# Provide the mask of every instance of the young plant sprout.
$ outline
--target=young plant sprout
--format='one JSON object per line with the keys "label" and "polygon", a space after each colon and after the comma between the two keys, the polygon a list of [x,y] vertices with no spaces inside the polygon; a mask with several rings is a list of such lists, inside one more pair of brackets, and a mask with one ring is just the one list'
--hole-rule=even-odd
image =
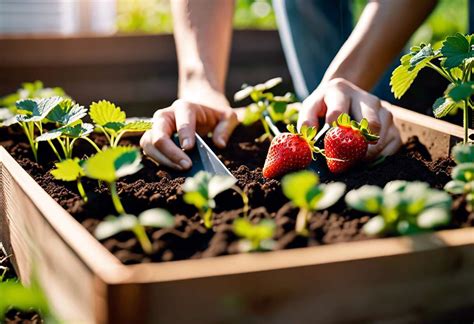
{"label": "young plant sprout", "polygon": [[451,173],[452,180],[447,183],[444,188],[446,191],[452,194],[464,194],[466,198],[466,209],[470,212],[474,211],[474,146],[470,145],[456,145],[453,149],[452,155],[457,165],[453,169]]}
{"label": "young plant sprout", "polygon": [[233,230],[236,235],[242,238],[238,245],[241,252],[261,251],[268,250],[273,250],[275,243],[276,242],[272,239],[275,233],[276,226],[274,220],[265,219],[256,224],[245,218],[237,218],[233,224]]}
{"label": "young plant sprout", "polygon": [[[395,97],[400,98],[408,90],[422,68],[427,67],[433,69],[450,82],[443,96],[437,99],[433,105],[433,110],[434,114],[437,118],[441,118],[454,111],[459,108],[463,109],[464,127],[464,143],[468,143],[469,110],[474,108],[471,97],[474,93],[474,84],[471,80],[472,69],[474,65],[474,52],[472,47],[474,43],[473,35],[463,35],[457,32],[455,35],[447,37],[439,50],[435,50],[430,44],[422,44],[412,47],[409,54],[404,55],[400,60],[401,65],[395,69],[392,75],[390,84]],[[433,63],[436,59],[440,64]]]}
{"label": "young plant sprout", "polygon": [[244,217],[247,217],[249,207],[248,204],[248,197],[240,188],[235,185],[237,181],[236,179],[230,176],[214,175],[204,171],[200,171],[193,177],[187,178],[183,186],[184,193],[184,201],[188,204],[194,205],[198,210],[206,228],[213,228],[212,216],[213,210],[216,206],[214,198],[222,192],[232,188],[234,190],[241,196],[244,204],[243,211]]}
{"label": "young plant sprout", "polygon": [[152,122],[140,120],[127,122],[125,112],[121,110],[121,108],[110,102],[105,100],[102,100],[98,102],[94,102],[90,105],[90,109],[89,113],[90,117],[94,123],[96,128],[103,132],[107,139],[111,147],[117,147],[123,135],[132,132],[143,132],[152,128]]}
{"label": "young plant sprout", "polygon": [[344,194],[346,187],[345,183],[336,182],[325,184],[320,184],[318,175],[312,171],[306,170],[301,171],[284,176],[281,183],[283,192],[288,199],[290,199],[293,205],[299,208],[299,212],[297,216],[296,225],[296,231],[302,235],[308,235],[307,224],[311,217],[311,213],[318,210],[326,209],[335,204]]}
{"label": "young plant sprout", "polygon": [[268,91],[282,82],[282,78],[273,78],[264,83],[253,86],[243,85],[242,90],[238,91],[234,96],[234,101],[241,101],[248,97],[252,99],[253,103],[246,107],[243,123],[245,125],[251,125],[260,120],[266,133],[261,136],[259,140],[272,139],[273,137],[270,131],[270,128],[265,119],[265,114],[269,114],[270,118],[275,122],[282,122],[289,124],[296,121],[299,109],[295,95],[291,93],[288,93],[283,96],[276,96],[272,93]]}
{"label": "young plant sprout", "polygon": [[145,231],[145,227],[164,228],[170,228],[174,226],[174,218],[168,211],[158,208],[143,211],[138,217],[130,214],[124,214],[117,216],[107,216],[97,227],[94,232],[95,237],[100,240],[108,238],[121,232],[128,231],[133,232],[142,248],[146,254],[151,254],[153,252],[151,243]]}
{"label": "young plant sprout", "polygon": [[[61,103],[51,110],[46,119],[49,122],[55,124],[57,128],[44,133],[40,136],[36,138],[37,142],[45,141],[49,142],[52,149],[60,161],[66,159],[71,159],[72,157],[74,143],[79,139],[83,139],[87,141],[98,151],[101,151],[98,147],[88,136],[93,130],[93,125],[88,123],[83,123],[81,119],[87,115],[87,109],[77,104],[73,101],[69,99],[65,99]],[[55,138],[59,144],[63,153],[62,157],[52,142]]]}
{"label": "young plant sprout", "polygon": [[140,151],[136,148],[132,147],[118,146],[119,147],[109,148],[104,151],[100,151],[86,161],[83,166],[86,176],[107,183],[112,199],[115,208],[118,214],[126,214],[117,192],[116,181],[121,177],[133,174],[140,170],[142,168]]}
{"label": "young plant sprout", "polygon": [[450,196],[445,192],[430,188],[427,183],[419,182],[410,182],[398,180],[387,183],[383,189],[376,186],[366,185],[354,190],[348,192],[345,198],[347,205],[357,210],[377,215],[372,218],[364,225],[363,230],[367,235],[372,236],[384,234],[397,234],[404,235],[424,231],[448,224],[451,216],[450,211],[452,200]]}
{"label": "young plant sprout", "polygon": [[[18,114],[15,116],[18,123],[23,129],[26,135],[35,159],[38,162],[38,143],[35,139],[35,130],[36,128],[41,136],[43,132],[43,122],[47,116],[55,107],[61,103],[63,99],[60,97],[50,97],[52,98],[34,99],[29,99],[21,100],[16,103]],[[52,145],[50,141],[50,145]]]}
{"label": "young plant sprout", "polygon": [[84,170],[81,165],[82,161],[77,158],[72,159],[67,159],[57,163],[55,163],[56,169],[51,170],[51,173],[55,179],[62,181],[76,181],[77,185],[78,191],[85,203],[87,203],[88,199],[82,184],[81,179],[85,174]]}

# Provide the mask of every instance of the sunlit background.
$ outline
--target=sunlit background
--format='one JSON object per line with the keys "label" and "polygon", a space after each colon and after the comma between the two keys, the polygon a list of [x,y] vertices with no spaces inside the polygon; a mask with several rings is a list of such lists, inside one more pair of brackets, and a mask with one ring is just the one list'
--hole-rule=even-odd
{"label": "sunlit background", "polygon": [[[156,107],[166,106],[175,99],[177,86],[177,64],[172,34],[172,17],[170,11],[170,0],[0,0],[0,96],[13,91],[24,81],[42,80],[48,86],[60,85],[78,100],[85,103],[101,98],[108,98],[126,107],[134,114],[150,115]],[[254,83],[281,75],[285,81],[284,87],[291,91],[291,82],[281,46],[271,0],[236,0],[234,23],[235,29],[227,89],[229,95],[238,89],[243,82]],[[412,38],[409,43],[436,42],[457,31],[467,32],[467,0],[441,0],[434,12]],[[353,0],[354,23],[366,4],[366,0]]]}

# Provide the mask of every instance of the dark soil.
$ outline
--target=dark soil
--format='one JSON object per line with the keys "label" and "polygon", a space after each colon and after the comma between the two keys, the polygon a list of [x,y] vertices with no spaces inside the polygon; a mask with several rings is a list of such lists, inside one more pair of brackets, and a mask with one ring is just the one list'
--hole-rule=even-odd
{"label": "dark soil", "polygon": [[[131,233],[123,233],[103,241],[104,246],[125,264],[192,259],[238,253],[238,239],[232,232],[232,222],[240,214],[242,206],[240,196],[230,190],[217,197],[213,231],[205,229],[195,208],[184,203],[181,186],[185,178],[173,176],[173,172],[157,165],[147,158],[143,158],[144,168],[136,174],[122,179],[118,182],[119,195],[128,213],[137,213],[150,208],[165,208],[175,215],[175,227],[171,229],[147,229],[153,243],[154,253],[148,256],[143,254],[137,241]],[[297,210],[291,206],[282,194],[279,181],[263,179],[261,172],[269,142],[257,143],[253,140],[261,134],[259,126],[248,128],[239,126],[226,150],[215,150],[218,155],[237,178],[238,184],[249,196],[251,208],[250,219],[256,221],[265,218],[275,219],[277,226],[276,236],[277,249],[293,248],[367,239],[360,230],[370,217],[346,208],[345,204],[340,202],[328,210],[315,213],[309,224],[310,235],[306,237],[297,236],[294,230]],[[75,183],[65,183],[54,180],[49,172],[54,165],[54,157],[48,147],[40,147],[40,155],[43,159],[39,164],[31,160],[31,154],[22,134],[17,128],[0,130],[0,142],[37,182],[65,209],[91,232],[105,216],[114,212],[107,188],[98,186],[96,181],[84,180],[84,185],[89,197],[89,204],[84,204],[77,192]],[[376,166],[360,168],[349,173],[332,178],[331,181],[344,181],[349,190],[367,184],[382,185],[394,179],[426,181],[436,188],[441,188],[449,179],[450,170],[454,164],[450,158],[432,161],[428,151],[416,138],[412,138],[396,155],[389,157]],[[474,218],[463,211],[463,199],[457,199],[455,206],[453,227],[472,226]],[[83,142],[75,148],[75,155],[81,157],[94,153],[87,143]],[[123,144],[138,144],[138,138],[124,140]],[[99,135],[94,135],[94,140],[99,144],[104,144],[104,139]]]}

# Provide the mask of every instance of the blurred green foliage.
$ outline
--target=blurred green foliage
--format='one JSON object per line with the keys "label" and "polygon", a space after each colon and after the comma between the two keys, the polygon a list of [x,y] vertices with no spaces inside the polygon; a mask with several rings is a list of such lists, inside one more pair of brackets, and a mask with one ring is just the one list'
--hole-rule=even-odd
{"label": "blurred green foliage", "polygon": [[[140,32],[147,33],[168,33],[172,31],[172,18],[170,12],[170,0],[118,0],[118,31],[126,33]],[[428,42],[435,43],[456,32],[466,33],[468,21],[468,0],[440,0],[434,12],[412,37],[410,44],[418,44],[422,42]],[[234,17],[234,28],[239,29],[276,29],[276,22],[271,0],[236,0],[236,5]],[[353,0],[353,7],[355,22],[359,17],[367,1],[367,0]]]}

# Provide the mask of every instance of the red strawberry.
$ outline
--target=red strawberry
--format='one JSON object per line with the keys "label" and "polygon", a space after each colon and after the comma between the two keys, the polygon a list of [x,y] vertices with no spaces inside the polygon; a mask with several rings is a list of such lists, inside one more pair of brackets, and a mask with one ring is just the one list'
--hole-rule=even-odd
{"label": "red strawberry", "polygon": [[341,173],[346,171],[364,159],[366,155],[369,144],[373,144],[377,142],[378,136],[371,134],[368,125],[367,119],[362,119],[360,123],[351,120],[348,114],[341,114],[331,128],[326,134],[324,140],[324,149],[329,170],[334,173]]}
{"label": "red strawberry", "polygon": [[312,127],[311,128],[305,127],[301,128],[301,133],[297,133],[293,125],[289,125],[288,128],[289,132],[282,133],[278,135],[272,140],[265,162],[263,170],[263,176],[266,178],[278,178],[289,172],[307,168],[313,159],[313,152],[320,152],[320,150],[314,146],[314,138],[316,134],[316,128]]}

